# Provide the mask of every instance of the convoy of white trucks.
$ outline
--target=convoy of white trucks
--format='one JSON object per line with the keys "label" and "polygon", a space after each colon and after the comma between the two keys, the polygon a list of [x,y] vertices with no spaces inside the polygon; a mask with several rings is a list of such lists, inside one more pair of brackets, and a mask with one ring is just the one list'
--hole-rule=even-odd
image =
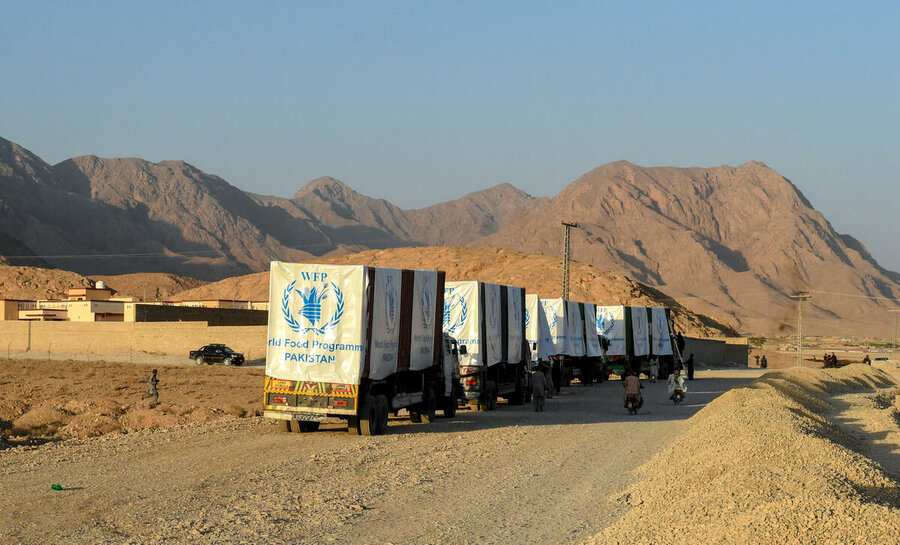
{"label": "convoy of white trucks", "polygon": [[643,370],[650,358],[673,359],[669,314],[667,308],[607,307],[560,299],[543,299],[518,287],[475,281],[445,282],[444,272],[347,265],[343,266],[273,262],[270,269],[269,312],[264,393],[264,416],[281,421],[284,431],[313,432],[326,420],[343,419],[350,434],[375,435],[386,432],[389,414],[399,415],[404,408],[413,421],[430,423],[439,411],[452,418],[460,405],[491,411],[501,397],[511,404],[521,404],[529,400],[531,372],[549,368],[557,390],[575,378],[587,385],[628,368]]}

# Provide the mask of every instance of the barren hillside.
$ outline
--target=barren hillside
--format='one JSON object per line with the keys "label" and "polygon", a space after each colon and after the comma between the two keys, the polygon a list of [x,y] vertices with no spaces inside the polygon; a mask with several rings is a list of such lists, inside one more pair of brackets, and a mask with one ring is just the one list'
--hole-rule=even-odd
{"label": "barren hillside", "polygon": [[[529,292],[545,297],[559,297],[562,274],[561,259],[543,255],[532,255],[501,249],[446,247],[417,247],[367,251],[356,254],[313,260],[321,263],[366,265],[405,268],[437,269],[446,271],[448,280],[476,280],[522,286]],[[664,294],[618,274],[603,271],[575,261],[570,267],[570,299],[608,305],[666,306],[674,309],[676,327],[698,336],[715,336],[735,333],[726,326],[692,312]],[[268,299],[268,273],[264,272],[227,279],[178,294],[178,298]]]}
{"label": "barren hillside", "polygon": [[0,265],[0,298],[29,300],[62,298],[68,289],[74,287],[93,287],[96,281],[102,280],[119,295],[136,297],[143,300],[167,299],[176,293],[203,285],[204,281],[162,273],[146,273],[112,276],[84,276],[70,271],[33,267]]}
{"label": "barren hillside", "polygon": [[[598,167],[573,182],[552,198],[535,198],[506,183],[421,209],[404,210],[383,199],[369,197],[332,178],[323,177],[303,185],[291,199],[247,193],[182,161],[150,162],[135,158],[107,159],[84,155],[52,166],[16,144],[0,138],[0,262],[57,266],[83,274],[163,272],[213,280],[266,269],[270,260],[292,261],[330,257],[371,249],[432,245],[455,245],[511,249],[531,254],[559,255],[562,248],[562,220],[579,222],[571,236],[574,259],[623,274],[675,297],[695,310],[745,332],[768,333],[793,330],[797,310],[789,295],[802,288],[814,292],[804,311],[809,333],[891,337],[889,314],[900,297],[900,275],[881,268],[861,243],[850,236],[839,234],[790,181],[760,162],[705,168],[643,167],[622,161]],[[37,256],[23,261],[3,256]]]}

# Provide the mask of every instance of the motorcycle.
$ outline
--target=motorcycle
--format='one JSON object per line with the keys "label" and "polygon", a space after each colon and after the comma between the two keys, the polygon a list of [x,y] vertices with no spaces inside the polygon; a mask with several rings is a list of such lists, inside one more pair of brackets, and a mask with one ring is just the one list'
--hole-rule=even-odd
{"label": "motorcycle", "polygon": [[676,405],[685,399],[685,395],[684,390],[680,388],[676,388],[672,394],[671,393],[670,398]]}
{"label": "motorcycle", "polygon": [[635,415],[642,404],[639,396],[632,394],[626,396],[625,403],[625,407],[630,415]]}

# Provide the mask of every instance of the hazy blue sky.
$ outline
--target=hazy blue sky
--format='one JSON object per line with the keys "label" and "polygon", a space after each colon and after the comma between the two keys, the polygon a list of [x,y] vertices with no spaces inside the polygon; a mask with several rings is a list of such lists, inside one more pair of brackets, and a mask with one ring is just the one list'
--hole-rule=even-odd
{"label": "hazy blue sky", "polygon": [[314,177],[330,175],[371,196],[386,198],[405,208],[422,206],[507,181],[535,195],[551,196],[581,174],[601,164],[623,158],[642,165],[710,166],[762,160],[793,181],[838,230],[858,237],[884,265],[900,271],[895,182],[900,171],[899,3],[765,2],[571,2],[16,2],[0,0],[0,133],[52,163],[77,155],[137,156],[150,160],[183,159],[248,191],[288,196]]}

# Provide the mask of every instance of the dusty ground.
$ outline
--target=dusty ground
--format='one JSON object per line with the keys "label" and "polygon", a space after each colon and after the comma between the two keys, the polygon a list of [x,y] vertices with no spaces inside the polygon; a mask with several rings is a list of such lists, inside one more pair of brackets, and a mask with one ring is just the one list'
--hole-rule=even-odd
{"label": "dusty ground", "polygon": [[[252,414],[259,409],[262,368],[161,366],[161,405],[152,409],[139,399],[148,366],[125,364],[0,360],[0,402],[8,440],[0,455],[0,489],[17,493],[0,495],[0,535],[14,543],[74,542],[79,543],[545,543],[892,543],[900,518],[900,418],[897,382],[884,371],[860,366],[835,370],[772,371],[759,380],[760,370],[701,370],[689,387],[687,403],[675,407],[666,399],[664,383],[645,384],[646,403],[638,417],[628,416],[621,407],[621,382],[614,381],[588,388],[575,385],[548,402],[546,413],[535,413],[528,407],[503,406],[491,413],[462,412],[454,419],[427,425],[392,418],[389,435],[371,438],[350,437],[339,424],[309,435],[281,433],[275,424]],[[8,438],[26,428],[34,432],[29,446]]]}
{"label": "dusty ground", "polygon": [[841,544],[896,543],[900,524],[900,482],[897,460],[900,453],[898,385],[887,371],[856,365],[834,370],[796,369],[770,372],[746,388],[734,389],[715,400],[692,419],[690,429],[639,470],[646,478],[630,488],[624,496],[634,509],[597,536],[592,543],[737,543],[786,544],[826,543]]}
{"label": "dusty ground", "polygon": [[[177,365],[137,365],[119,363],[64,360],[0,359],[0,449],[23,444],[35,444],[70,438],[81,438],[164,426],[226,419],[257,414],[260,408],[263,371],[261,366],[240,367]],[[154,406],[150,399],[141,399],[148,385],[141,382],[150,378],[151,366],[159,370],[159,405]]]}
{"label": "dusty ground", "polygon": [[[0,488],[19,492],[0,496],[0,534],[21,543],[71,542],[94,543],[218,542],[317,543],[577,543],[589,538],[622,516],[628,504],[614,499],[636,480],[632,470],[660,451],[688,427],[687,418],[732,386],[748,383],[758,371],[702,371],[685,404],[675,407],[666,400],[664,383],[647,384],[645,407],[637,417],[629,417],[621,407],[621,383],[614,381],[589,388],[574,386],[548,402],[545,413],[535,413],[528,407],[503,406],[491,413],[466,412],[429,426],[393,420],[389,435],[371,438],[350,437],[337,427],[311,435],[284,434],[275,424],[256,417],[147,429],[0,451]],[[204,397],[207,410],[244,400],[242,390],[259,399],[258,368],[184,367],[162,369],[162,379],[194,390],[193,398]],[[166,392],[164,381],[160,390],[170,404],[185,406],[184,393]],[[130,387],[116,403],[137,403],[138,389]],[[213,373],[232,388],[217,396]],[[116,376],[115,384],[130,384],[144,375],[136,371],[128,379]],[[0,389],[3,398],[11,391],[6,383]],[[54,482],[68,490],[50,490]],[[120,367],[107,368],[118,375]]]}

